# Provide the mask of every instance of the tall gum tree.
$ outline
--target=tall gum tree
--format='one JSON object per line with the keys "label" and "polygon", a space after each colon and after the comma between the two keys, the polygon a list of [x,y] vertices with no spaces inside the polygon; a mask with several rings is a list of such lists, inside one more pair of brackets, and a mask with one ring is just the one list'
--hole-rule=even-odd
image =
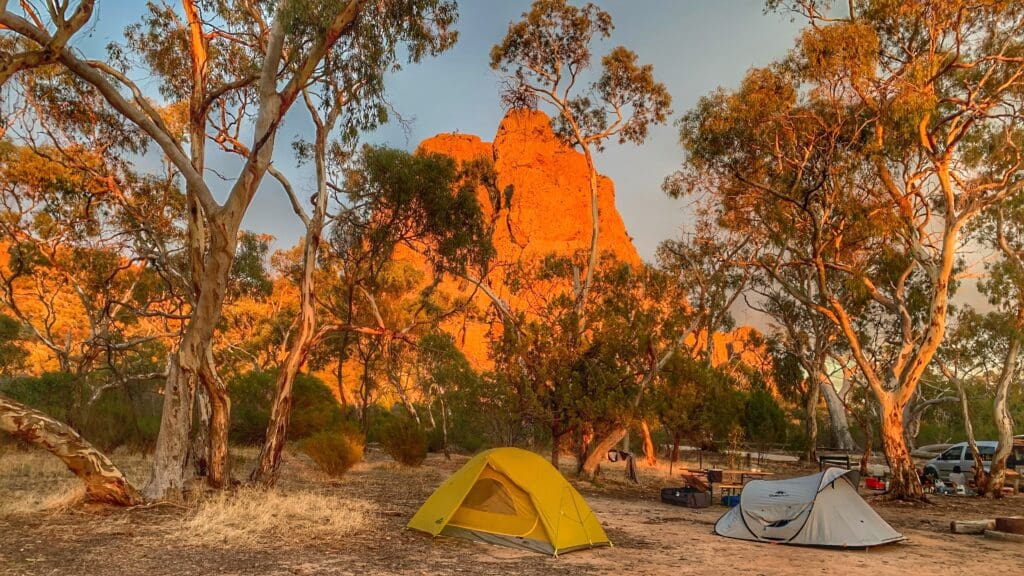
{"label": "tall gum tree", "polygon": [[0,304],[17,319],[19,328],[32,335],[32,347],[46,351],[60,369],[74,379],[66,423],[6,399],[0,406],[6,431],[46,449],[64,461],[86,483],[85,499],[115,504],[137,503],[139,495],[107,459],[73,430],[82,412],[110,389],[164,376],[162,371],[150,367],[152,354],[159,354],[179,334],[183,319],[176,253],[180,244],[177,216],[183,196],[167,176],[139,175],[124,158],[140,150],[142,137],[109,109],[104,100],[55,64],[24,68],[2,87],[14,111],[5,119],[8,141],[0,142],[0,216],[5,256],[0,267]]}
{"label": "tall gum tree", "polygon": [[[170,356],[159,435],[152,474],[144,493],[151,498],[176,497],[185,488],[193,408],[197,386],[203,386],[210,400],[209,449],[209,483],[217,488],[228,482],[227,431],[231,414],[227,389],[213,371],[211,340],[220,315],[241,221],[271,162],[276,135],[288,110],[341,38],[358,33],[360,18],[380,17],[376,30],[386,41],[401,42],[436,33],[449,34],[446,26],[454,17],[454,5],[442,0],[346,1],[316,2],[297,0],[259,3],[243,0],[206,5],[190,0],[182,0],[187,39],[179,51],[165,51],[166,66],[156,69],[184,82],[190,112],[184,130],[166,121],[149,96],[130,78],[124,48],[115,48],[108,61],[88,59],[58,40],[81,26],[57,11],[44,16],[14,12],[4,3],[0,18],[4,36],[14,35],[91,86],[118,112],[148,136],[186,183],[188,236],[193,288],[192,308],[185,333]],[[203,151],[208,114],[224,111],[231,98],[247,100],[247,113],[236,124],[248,126],[247,154],[224,201],[218,203],[206,180]],[[173,63],[179,56],[188,59],[188,66]],[[386,70],[368,70],[381,76]],[[202,9],[211,11],[204,20]]]}
{"label": "tall gum tree", "polygon": [[[988,276],[978,287],[995,309],[986,316],[981,337],[990,344],[984,348],[988,355],[997,350],[999,354],[998,367],[989,371],[996,375],[993,398],[993,413],[998,436],[998,442],[989,473],[986,493],[1000,498],[1005,480],[1006,462],[1013,448],[1014,422],[1008,404],[1013,384],[1020,381],[1021,369],[1021,349],[1024,338],[1024,199],[1018,195],[986,211],[975,231],[974,236],[996,250],[997,257],[988,263]],[[1012,160],[1012,156],[1004,151],[1001,158],[992,158],[994,164]],[[1024,139],[1019,134],[1011,149],[1024,144]]]}
{"label": "tall gum tree", "polygon": [[671,112],[671,97],[666,87],[655,80],[652,65],[639,65],[636,53],[622,46],[617,46],[601,59],[601,74],[584,92],[577,93],[592,60],[591,41],[608,38],[613,28],[611,16],[590,2],[580,8],[562,0],[536,0],[518,22],[511,23],[504,39],[491,49],[491,67],[507,75],[507,88],[503,98],[507,106],[534,108],[540,103],[553,108],[556,133],[573,147],[578,147],[584,155],[589,173],[592,230],[589,254],[583,279],[576,288],[575,307],[577,315],[581,314],[590,290],[598,257],[599,220],[598,177],[593,154],[602,150],[607,141],[614,138],[620,143],[642,144],[646,139],[650,125],[665,123]]}
{"label": "tall gum tree", "polygon": [[[671,113],[671,97],[666,87],[655,79],[652,65],[639,65],[636,53],[622,46],[615,47],[601,59],[601,74],[585,90],[579,91],[592,61],[591,44],[593,40],[609,38],[613,27],[611,16],[592,3],[576,6],[564,0],[536,0],[518,22],[511,23],[504,39],[491,49],[491,67],[507,75],[504,103],[511,108],[535,108],[541,104],[553,108],[556,133],[566,142],[582,151],[588,168],[591,203],[591,233],[589,254],[580,280],[578,271],[574,278],[574,307],[577,329],[570,342],[577,343],[583,337],[584,316],[599,257],[598,243],[600,231],[599,219],[598,178],[594,157],[610,139],[638,144],[645,142],[651,124],[663,124]],[[559,448],[556,437],[553,458]],[[643,423],[642,428],[649,437],[647,425]]]}
{"label": "tall gum tree", "polygon": [[[898,499],[924,497],[904,436],[905,414],[945,333],[950,297],[957,281],[965,227],[983,210],[1016,194],[1022,186],[1018,142],[1022,126],[1024,7],[1020,3],[968,1],[850,2],[846,17],[831,17],[828,2],[768,2],[771,8],[783,5],[809,22],[793,52],[783,61],[750,72],[738,90],[706,96],[681,122],[681,140],[688,153],[690,184],[707,189],[720,197],[724,221],[764,236],[774,248],[760,263],[788,293],[835,324],[879,406],[883,446],[891,472],[890,494]],[[780,271],[789,266],[811,267],[818,281],[813,296],[787,281]],[[856,315],[832,288],[836,285],[853,285],[871,304]],[[988,162],[996,148],[1009,157],[1006,161]]]}

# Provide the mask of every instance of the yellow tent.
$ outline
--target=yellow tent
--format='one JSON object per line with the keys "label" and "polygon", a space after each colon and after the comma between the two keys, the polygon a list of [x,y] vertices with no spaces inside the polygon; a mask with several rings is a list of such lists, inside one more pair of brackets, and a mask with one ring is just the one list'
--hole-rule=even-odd
{"label": "yellow tent", "polygon": [[408,523],[408,527],[435,535],[441,534],[557,555],[568,551],[611,544],[597,519],[582,497],[549,462],[534,453],[516,448],[497,448],[480,453],[445,481],[431,496]]}

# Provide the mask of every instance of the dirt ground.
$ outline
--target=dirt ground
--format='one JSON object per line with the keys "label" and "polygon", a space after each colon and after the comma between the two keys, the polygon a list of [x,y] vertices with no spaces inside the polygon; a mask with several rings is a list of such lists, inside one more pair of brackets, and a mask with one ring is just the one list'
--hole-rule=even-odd
{"label": "dirt ground", "polygon": [[[968,572],[974,574],[1019,574],[1024,564],[1024,545],[949,533],[949,520],[1024,514],[1024,495],[993,502],[967,497],[933,496],[931,505],[908,505],[866,496],[880,514],[907,537],[907,542],[866,550],[828,550],[741,542],[712,535],[713,522],[727,509],[717,506],[697,511],[659,503],[658,490],[667,483],[667,469],[641,469],[641,487],[623,481],[622,464],[607,464],[600,484],[576,484],[606,528],[615,547],[574,552],[555,558],[523,551],[442,537],[436,539],[404,529],[405,523],[437,485],[467,459],[456,456],[450,461],[433,454],[420,469],[402,468],[371,449],[365,461],[340,481],[324,478],[299,456],[288,457],[275,503],[299,494],[314,495],[295,506],[260,511],[260,519],[232,529],[244,531],[260,523],[260,528],[241,540],[214,526],[199,541],[187,534],[198,515],[197,504],[117,510],[51,509],[42,513],[9,501],[6,510],[0,505],[0,575],[97,575],[258,574],[262,575],[383,574],[575,575],[580,574],[674,575],[683,574],[822,574],[877,575]],[[55,470],[40,476],[28,466],[15,466],[18,455],[0,455],[0,504],[10,497],[28,502],[42,491],[65,492],[75,482]],[[250,491],[235,497],[258,509],[262,497]],[[362,511],[333,524],[332,516],[348,506]],[[796,475],[802,471],[791,467],[779,470],[779,475]]]}

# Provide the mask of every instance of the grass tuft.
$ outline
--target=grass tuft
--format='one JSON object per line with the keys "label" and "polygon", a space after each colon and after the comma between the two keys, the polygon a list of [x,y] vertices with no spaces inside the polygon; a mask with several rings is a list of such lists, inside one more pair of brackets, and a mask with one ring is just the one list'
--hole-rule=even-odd
{"label": "grass tuft", "polygon": [[290,491],[286,493],[275,490],[265,491],[257,488],[245,487],[231,493],[216,493],[199,502],[195,513],[182,520],[180,537],[192,545],[243,547],[261,545],[287,546],[304,544],[322,538],[334,538],[356,532],[368,526],[373,507],[366,502],[342,497],[315,490]]}

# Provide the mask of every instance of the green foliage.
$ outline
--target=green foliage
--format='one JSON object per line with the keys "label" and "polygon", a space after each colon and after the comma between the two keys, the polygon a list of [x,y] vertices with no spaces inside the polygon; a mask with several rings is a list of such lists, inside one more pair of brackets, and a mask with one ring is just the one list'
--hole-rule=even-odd
{"label": "green foliage", "polygon": [[23,366],[24,361],[28,354],[22,345],[23,340],[21,324],[14,319],[4,314],[0,314],[0,376],[12,374]]}
{"label": "green foliage", "polygon": [[312,459],[320,470],[332,477],[340,477],[363,458],[365,440],[359,432],[346,427],[336,427],[335,429],[320,431],[305,438],[298,443],[299,449]]}
{"label": "green foliage", "polygon": [[[102,450],[111,450],[122,447],[145,452],[155,444],[160,418],[159,397],[156,393],[159,381],[134,381],[102,390],[98,396],[91,398],[91,388],[86,378],[79,378],[63,373],[46,373],[38,377],[24,377],[14,378],[0,385],[0,392],[59,421],[69,424],[85,438]],[[103,373],[97,373],[92,376],[99,379]]]}
{"label": "green foliage", "polygon": [[109,451],[123,447],[138,452],[146,452],[155,445],[160,423],[160,408],[159,397],[155,392],[159,383],[155,381],[132,382],[125,386],[107,390],[91,404],[85,412],[80,431],[83,436],[102,450]]}
{"label": "green foliage", "polygon": [[80,382],[71,374],[56,372],[49,372],[37,377],[22,377],[12,378],[3,385],[3,392],[16,401],[38,410],[59,421],[72,423],[78,419],[78,412],[75,408],[79,405],[80,397],[83,393]]}
{"label": "green foliage", "polygon": [[[232,443],[243,445],[257,445],[264,441],[271,404],[275,389],[276,371],[244,373],[230,380],[228,387],[232,402],[232,419],[229,438]],[[288,435],[290,440],[300,440],[320,432],[337,428],[343,420],[343,412],[327,386],[316,377],[306,374],[297,374],[294,384],[293,406]]]}
{"label": "green foliage", "polygon": [[269,249],[272,238],[265,235],[261,235],[250,232],[242,232],[239,236],[238,245],[231,269],[228,281],[228,295],[232,298],[243,296],[259,299],[269,296],[273,290],[273,286],[267,267]]}
{"label": "green foliage", "polygon": [[676,354],[665,366],[654,390],[650,402],[654,413],[671,437],[691,441],[700,446],[712,448],[715,442],[725,441],[730,431],[738,425],[740,414],[744,413],[744,401],[742,392],[738,388],[738,382],[723,369],[714,367],[703,361],[698,361],[684,354]]}
{"label": "green foliage", "polygon": [[406,466],[419,466],[426,458],[428,446],[427,434],[420,428],[414,420],[408,417],[393,418],[381,431],[381,442],[386,452],[396,461]]}
{"label": "green foliage", "polygon": [[582,95],[572,93],[581,74],[591,66],[591,43],[609,37],[613,28],[611,16],[592,3],[578,7],[564,0],[535,0],[521,20],[510,24],[505,38],[491,49],[491,67],[509,76],[503,100],[510,108],[535,108],[540,101],[554,107],[557,112],[554,122],[556,132],[571,145],[588,146],[592,143],[600,150],[607,139],[616,135],[620,143],[631,142],[639,144],[645,141],[650,125],[664,123],[671,112],[671,98],[665,86],[654,79],[652,66],[638,64],[636,54],[622,46],[615,47],[601,59],[601,74]]}
{"label": "green foliage", "polygon": [[784,440],[787,432],[787,424],[785,412],[778,404],[762,382],[756,382],[751,385],[751,391],[747,394],[741,423],[748,439],[756,445],[764,447]]}
{"label": "green foliage", "polygon": [[489,445],[505,445],[502,424],[510,418],[506,407],[502,402],[502,392],[490,386],[470,365],[449,334],[438,332],[432,332],[422,336],[417,345],[419,370],[422,375],[420,386],[427,397],[434,399],[433,404],[424,408],[435,411],[435,426],[428,434],[431,452],[444,450],[444,436],[446,427],[448,445],[470,453],[475,452]]}
{"label": "green foliage", "polygon": [[490,240],[490,231],[477,197],[477,185],[493,184],[493,169],[470,163],[462,170],[451,157],[437,154],[412,154],[399,150],[366,146],[358,157],[356,165],[346,173],[346,192],[352,205],[361,207],[347,214],[345,225],[335,227],[335,243],[348,253],[370,249],[372,258],[379,262],[389,259],[397,245],[413,246],[423,253],[437,273],[464,274],[467,270],[483,268],[495,252]]}

